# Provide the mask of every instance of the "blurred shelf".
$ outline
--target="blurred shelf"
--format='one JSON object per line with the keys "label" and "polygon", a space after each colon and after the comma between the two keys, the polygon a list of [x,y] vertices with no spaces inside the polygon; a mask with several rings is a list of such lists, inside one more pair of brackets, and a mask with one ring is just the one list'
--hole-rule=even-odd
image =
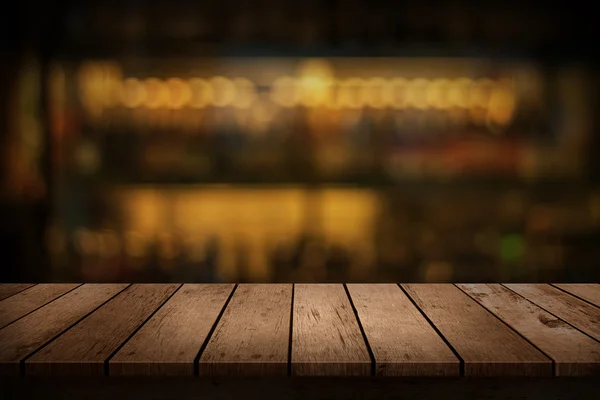
{"label": "blurred shelf", "polygon": [[395,180],[380,178],[381,179],[355,180],[317,180],[311,181],[289,180],[231,179],[214,180],[210,179],[129,179],[110,180],[106,179],[90,181],[90,185],[99,187],[148,186],[165,188],[182,186],[189,187],[221,187],[225,186],[238,187],[262,187],[266,188],[285,187],[317,188],[322,187],[357,188],[380,190],[408,189],[417,191],[428,190],[521,190],[549,192],[561,192],[566,195],[576,193],[586,193],[592,191],[600,190],[600,182],[564,180],[552,180],[528,181],[504,179],[463,179],[453,180],[431,179],[409,179]]}
{"label": "blurred shelf", "polygon": [[476,45],[467,45],[447,43],[406,43],[399,45],[391,45],[373,46],[369,44],[342,45],[336,46],[321,45],[315,46],[281,45],[266,44],[262,45],[238,45],[222,43],[160,39],[147,39],[131,41],[120,40],[114,41],[103,39],[89,39],[89,40],[66,43],[56,49],[57,54],[67,59],[114,57],[122,57],[128,59],[138,57],[165,58],[212,57],[224,58],[233,57],[296,57],[300,58],[309,57],[423,57],[479,58],[509,60],[527,60],[545,57],[555,56],[556,52],[551,55],[536,49],[503,46],[501,47],[482,44]]}

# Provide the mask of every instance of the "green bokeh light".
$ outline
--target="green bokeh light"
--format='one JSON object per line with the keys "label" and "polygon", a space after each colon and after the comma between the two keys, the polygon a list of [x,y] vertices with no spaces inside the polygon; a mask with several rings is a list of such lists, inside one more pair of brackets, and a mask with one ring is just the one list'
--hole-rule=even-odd
{"label": "green bokeh light", "polygon": [[511,234],[503,237],[500,244],[500,254],[503,261],[515,261],[519,259],[523,256],[524,250],[524,244],[522,236],[518,234]]}

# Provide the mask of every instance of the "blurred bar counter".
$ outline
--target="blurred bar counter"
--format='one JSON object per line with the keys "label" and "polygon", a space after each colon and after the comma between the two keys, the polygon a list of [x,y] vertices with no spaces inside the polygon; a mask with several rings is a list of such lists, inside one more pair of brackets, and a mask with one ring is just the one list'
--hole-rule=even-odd
{"label": "blurred bar counter", "polygon": [[[145,6],[135,2],[67,2],[50,14],[47,37],[38,31],[14,81],[12,120],[17,121],[5,148],[17,149],[8,169],[21,183],[24,169],[43,182],[41,216],[5,219],[7,249],[17,242],[28,248],[45,248],[31,275],[16,269],[14,279],[123,282],[384,282],[599,281],[597,237],[600,230],[599,139],[597,114],[598,74],[593,60],[594,32],[585,13],[563,5],[448,6],[431,2],[403,2],[393,7],[377,2],[260,2],[261,8],[243,2],[211,1],[194,4],[179,1]],[[31,227],[32,236],[37,244],[26,244],[11,233],[16,223]]]}

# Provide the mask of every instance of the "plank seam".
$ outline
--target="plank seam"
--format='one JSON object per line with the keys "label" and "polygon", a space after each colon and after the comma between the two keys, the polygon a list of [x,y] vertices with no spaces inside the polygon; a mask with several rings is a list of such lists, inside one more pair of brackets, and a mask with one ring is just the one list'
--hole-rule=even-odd
{"label": "plank seam", "polygon": [[599,342],[600,342],[600,340],[597,339],[592,336],[583,330],[575,326],[564,319],[559,317],[547,309],[538,304],[517,292],[511,289],[504,284],[501,284],[502,286],[507,288],[507,289],[521,297],[543,310],[547,312],[556,318],[562,321],[573,328],[594,340],[594,341]]}
{"label": "plank seam", "polygon": [[153,316],[179,291],[183,284],[181,284],[160,304],[132,333],[109,355],[109,356],[104,362],[104,375],[109,377],[109,362],[124,346]]}
{"label": "plank seam", "polygon": [[287,373],[288,377],[292,375],[292,350],[293,328],[293,321],[295,286],[295,284],[292,284],[291,303],[290,319],[289,328],[288,354]]}
{"label": "plank seam", "polygon": [[551,361],[552,376],[556,376],[556,360],[532,342],[522,334],[515,328],[502,319],[491,310],[464,291],[458,286],[454,284],[455,287],[469,298],[502,323],[531,345]]}
{"label": "plank seam", "polygon": [[[19,290],[16,292],[8,296],[1,299],[0,300],[1,301],[3,301],[9,298],[26,290],[30,289],[38,284],[30,284],[30,286],[24,288]],[[26,283],[25,285],[27,285]]]}
{"label": "plank seam", "polygon": [[238,284],[235,284],[232,290],[224,304],[221,310],[214,323],[201,346],[193,362],[194,376],[199,376],[199,361],[208,344],[214,333],[217,327],[235,292],[238,287]]}
{"label": "plank seam", "polygon": [[130,288],[133,284],[129,284],[121,290],[120,290],[112,296],[93,309],[87,313],[63,330],[25,357],[20,360],[20,375],[23,376],[25,375],[25,364],[26,360],[32,357],[33,355],[49,345],[59,337],[79,323],[102,307],[123,292]]}
{"label": "plank seam", "polygon": [[400,289],[407,297],[425,319],[444,342],[450,349],[459,361],[459,376],[465,376],[465,362],[458,352],[450,343],[445,337],[440,330],[436,327],[434,323],[418,305],[415,301],[405,289],[402,285],[398,283],[397,285]]}
{"label": "plank seam", "polygon": [[593,306],[597,308],[600,308],[600,306],[589,301],[584,298],[580,297],[580,296],[570,292],[565,289],[559,288],[561,287],[556,286],[556,284],[548,284],[551,286],[565,293]]}
{"label": "plank seam", "polygon": [[[69,293],[74,290],[82,286],[84,284],[80,284],[58,296],[48,301],[34,309],[28,312],[20,317],[9,323],[5,325],[0,327],[0,329],[3,329],[18,321],[23,318],[36,311],[58,299]],[[28,290],[34,287],[35,285],[31,287],[24,290]],[[19,292],[20,293],[23,291]]]}
{"label": "plank seam", "polygon": [[371,376],[376,376],[376,361],[371,347],[359,317],[358,312],[354,304],[346,284],[344,282],[343,286],[353,311],[361,333],[368,352],[369,356],[371,360]]}

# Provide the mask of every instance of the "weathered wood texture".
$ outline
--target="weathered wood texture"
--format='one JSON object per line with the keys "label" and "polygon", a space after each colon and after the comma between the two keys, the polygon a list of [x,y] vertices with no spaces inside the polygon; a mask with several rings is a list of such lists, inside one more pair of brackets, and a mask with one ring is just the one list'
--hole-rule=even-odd
{"label": "weathered wood texture", "polygon": [[79,286],[79,284],[39,284],[10,296],[4,300],[0,301],[0,328],[9,324],[55,299],[60,296]]}
{"label": "weathered wood texture", "polygon": [[287,375],[292,289],[292,284],[243,284],[238,287],[199,360],[199,375],[279,375],[283,376]]}
{"label": "weathered wood texture", "polygon": [[293,375],[323,376],[370,375],[372,362],[358,323],[343,285],[339,284],[296,284],[295,289],[293,316],[291,370]]}
{"label": "weathered wood texture", "polygon": [[552,362],[538,350],[455,286],[451,284],[409,284],[402,285],[415,302],[425,313],[464,361],[464,373],[468,376],[543,376],[552,374]]}
{"label": "weathered wood texture", "polygon": [[109,362],[109,375],[194,375],[194,361],[234,287],[232,284],[185,284],[114,356]]}
{"label": "weathered wood texture", "polygon": [[135,284],[118,295],[97,311],[86,318],[28,359],[25,363],[25,373],[29,375],[67,375],[72,376],[103,375],[105,362],[118,347],[155,311],[172,295],[179,286],[174,284]]}
{"label": "weathered wood texture", "polygon": [[393,284],[349,284],[348,289],[376,361],[376,375],[389,376],[458,376],[460,372],[460,363],[458,359],[433,328],[397,285]]}
{"label": "weathered wood texture", "polygon": [[532,302],[561,319],[588,334],[597,340],[600,340],[600,308],[593,306],[562,291],[549,285],[529,284],[506,284],[505,286]]}
{"label": "weathered wood texture", "polygon": [[37,310],[0,330],[0,374],[10,374],[15,375],[19,374],[19,362],[66,330],[128,286],[124,284],[87,284],[79,287],[47,305]]}
{"label": "weathered wood texture", "polygon": [[600,375],[600,343],[585,335],[561,320],[499,284],[463,284],[458,286],[486,308],[518,332],[555,361],[555,371],[557,376],[573,376]]}

